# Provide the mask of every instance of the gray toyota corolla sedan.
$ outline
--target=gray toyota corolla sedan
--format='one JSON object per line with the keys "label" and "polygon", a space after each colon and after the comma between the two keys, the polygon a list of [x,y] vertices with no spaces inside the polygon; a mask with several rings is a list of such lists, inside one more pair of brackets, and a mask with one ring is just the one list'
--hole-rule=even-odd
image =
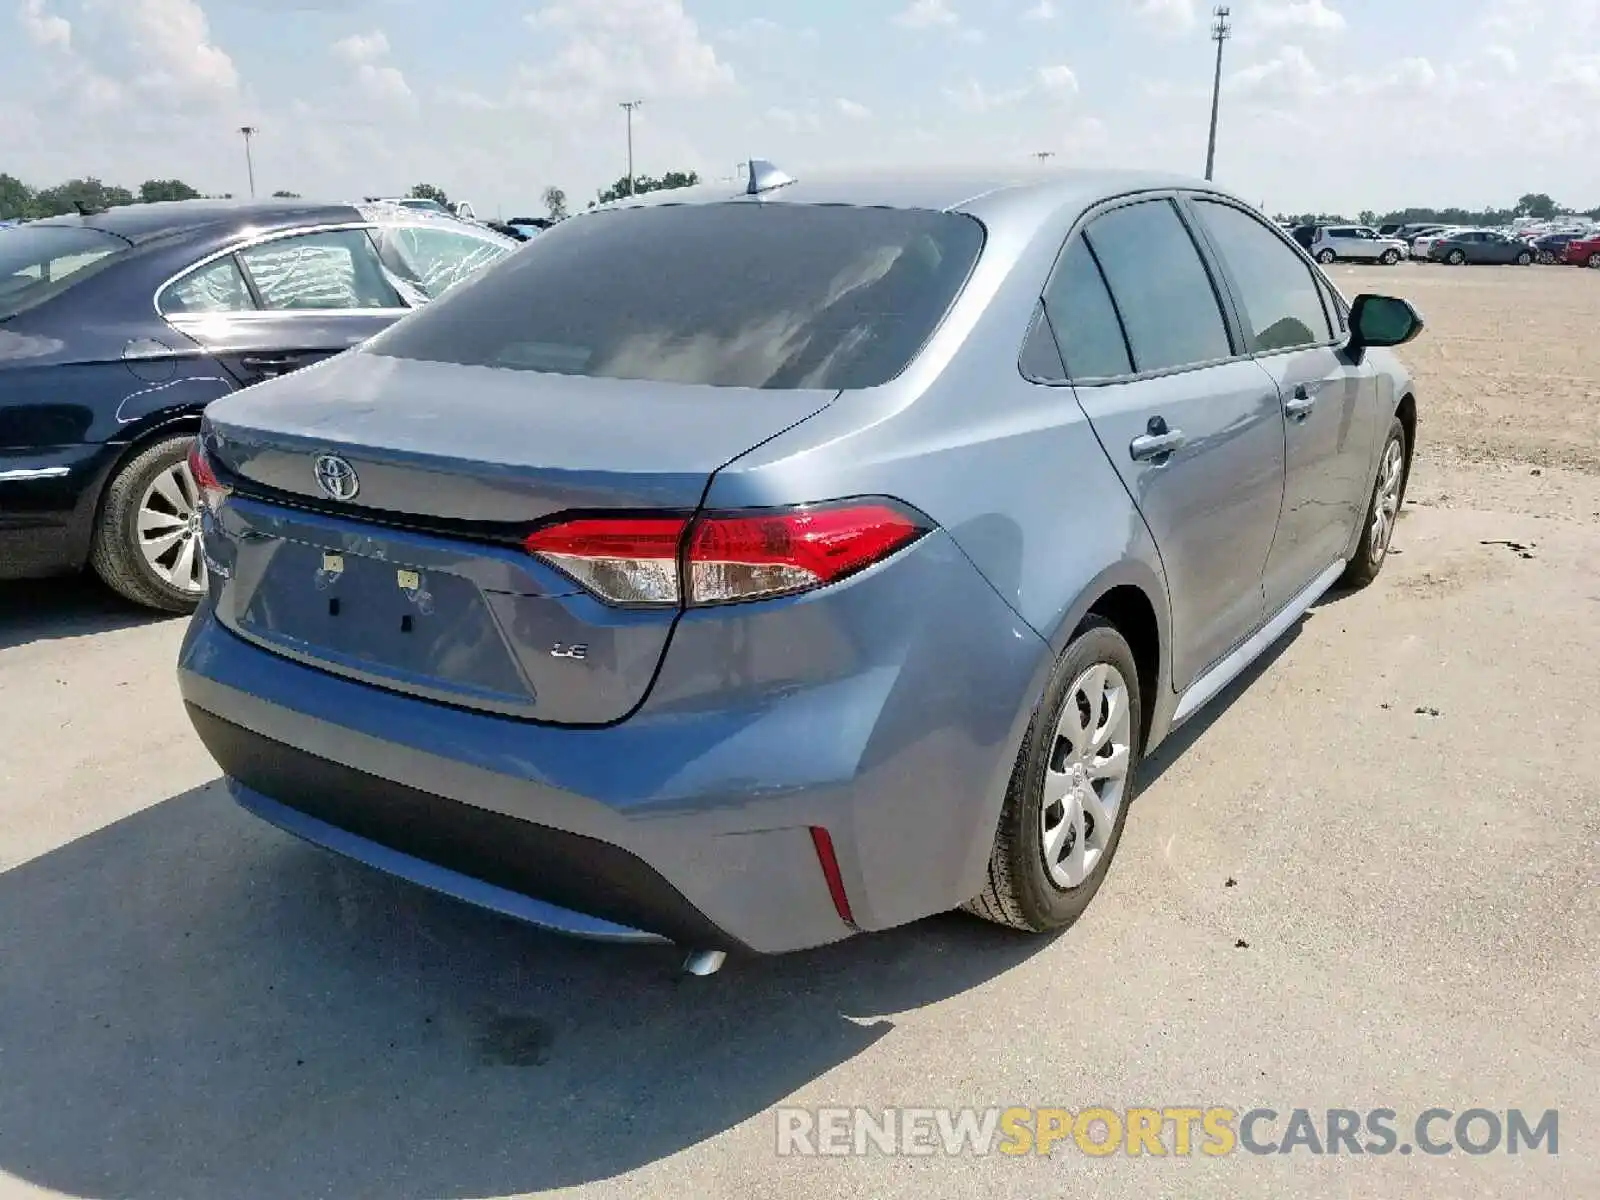
{"label": "gray toyota corolla sedan", "polygon": [[1339,583],[1365,585],[1382,568],[1404,494],[1417,419],[1411,378],[1386,349],[1415,337],[1422,321],[1406,302],[1366,295],[1349,304],[1289,237],[1245,203],[1197,181],[1108,172],[813,177],[796,181],[757,161],[748,191],[715,186],[644,196],[571,219],[352,353],[213,403],[190,462],[204,493],[209,592],[181,648],[180,686],[192,720],[245,808],[307,840],[446,893],[570,933],[679,942],[705,970],[729,950],[793,951],[962,906],[1001,924],[1042,932],[1072,922],[1106,878],[1145,757]]}

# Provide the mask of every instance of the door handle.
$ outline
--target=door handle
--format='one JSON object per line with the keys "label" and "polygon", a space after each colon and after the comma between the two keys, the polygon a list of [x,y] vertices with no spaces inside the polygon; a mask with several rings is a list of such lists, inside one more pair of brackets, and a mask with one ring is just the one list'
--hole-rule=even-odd
{"label": "door handle", "polygon": [[1176,429],[1160,432],[1153,432],[1134,438],[1130,445],[1130,454],[1135,461],[1164,460],[1188,443],[1186,435]]}
{"label": "door handle", "polygon": [[1300,385],[1295,388],[1291,398],[1284,403],[1284,411],[1289,418],[1296,421],[1304,421],[1315,407],[1316,398],[1310,394],[1304,385]]}
{"label": "door handle", "polygon": [[280,374],[289,372],[297,366],[298,360],[294,355],[244,355],[239,362],[248,370],[258,371],[264,374]]}

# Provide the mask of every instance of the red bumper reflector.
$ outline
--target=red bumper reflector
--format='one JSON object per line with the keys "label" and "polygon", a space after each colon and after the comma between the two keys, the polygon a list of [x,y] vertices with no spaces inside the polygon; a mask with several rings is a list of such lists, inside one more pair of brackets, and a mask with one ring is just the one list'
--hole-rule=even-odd
{"label": "red bumper reflector", "polygon": [[848,897],[846,893],[831,837],[827,830],[821,827],[811,827],[810,831],[816,852],[836,910],[843,921],[853,926],[854,921]]}

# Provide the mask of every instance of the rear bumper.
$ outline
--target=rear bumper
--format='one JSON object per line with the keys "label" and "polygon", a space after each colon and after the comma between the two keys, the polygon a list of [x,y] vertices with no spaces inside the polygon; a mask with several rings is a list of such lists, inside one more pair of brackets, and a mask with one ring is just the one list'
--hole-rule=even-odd
{"label": "rear bumper", "polygon": [[[298,835],[429,887],[545,925],[589,936],[657,935],[698,948],[779,952],[819,945],[953,908],[979,893],[1007,780],[1050,659],[1048,646],[1015,615],[941,533],[911,552],[929,556],[942,593],[880,616],[904,631],[894,646],[845,636],[827,608],[867,600],[821,592],[810,602],[751,606],[739,618],[685,616],[650,696],[629,720],[602,729],[551,726],[452,707],[329,674],[244,641],[218,623],[208,602],[195,615],[179,659],[179,683],[192,719],[241,803]],[[836,911],[810,831],[828,830],[854,921]],[[871,573],[836,590],[873,587]]]}

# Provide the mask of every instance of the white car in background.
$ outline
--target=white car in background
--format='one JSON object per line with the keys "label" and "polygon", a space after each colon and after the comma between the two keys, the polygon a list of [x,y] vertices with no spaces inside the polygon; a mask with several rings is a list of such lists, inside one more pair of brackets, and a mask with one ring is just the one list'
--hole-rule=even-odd
{"label": "white car in background", "polygon": [[1318,263],[1327,264],[1339,260],[1377,261],[1391,266],[1408,256],[1408,247],[1399,238],[1384,238],[1368,226],[1320,226],[1311,242],[1310,251]]}
{"label": "white car in background", "polygon": [[1467,231],[1467,227],[1446,227],[1415,239],[1411,246],[1411,257],[1413,261],[1425,263],[1429,261],[1431,249],[1435,242],[1454,236],[1459,233]]}

